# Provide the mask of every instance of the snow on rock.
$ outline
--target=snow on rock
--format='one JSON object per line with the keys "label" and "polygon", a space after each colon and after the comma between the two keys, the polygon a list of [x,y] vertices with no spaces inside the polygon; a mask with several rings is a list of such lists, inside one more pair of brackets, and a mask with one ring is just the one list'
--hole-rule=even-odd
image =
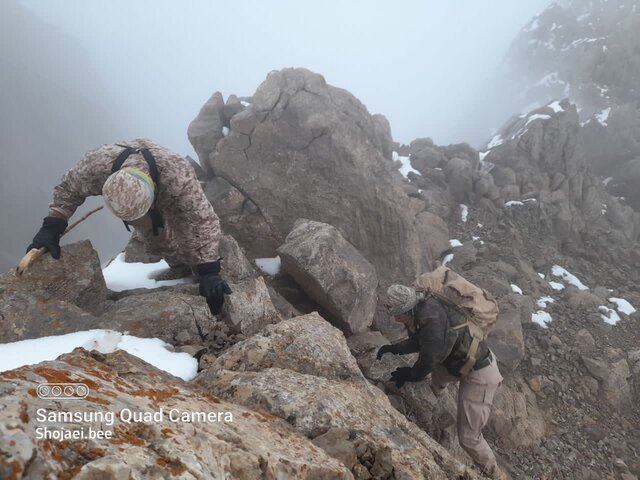
{"label": "snow on rock", "polygon": [[421,173],[412,167],[410,162],[410,158],[407,156],[400,156],[395,150],[392,154],[392,158],[394,162],[399,161],[401,162],[401,166],[399,169],[400,173],[407,179],[409,173],[412,172],[416,174],[421,176]]}
{"label": "snow on rock", "polygon": [[606,127],[608,125],[607,122],[608,119],[611,111],[611,107],[608,107],[600,112],[600,113],[593,115],[596,119],[601,125]]}
{"label": "snow on rock", "polygon": [[552,268],[552,273],[554,276],[563,278],[565,281],[581,290],[588,290],[589,288],[582,283],[576,276],[572,274],[562,267],[558,265],[554,265]]}
{"label": "snow on rock", "polygon": [[614,325],[621,320],[618,314],[615,310],[610,308],[606,306],[599,306],[598,308],[601,313],[601,317],[607,324]]}
{"label": "snow on rock", "polygon": [[612,303],[616,304],[616,308],[618,311],[627,315],[630,315],[636,312],[636,309],[626,300],[621,298],[611,297],[607,299]]}
{"label": "snow on rock", "polygon": [[565,287],[564,284],[558,282],[550,281],[549,284],[552,289],[555,290],[559,291],[564,290]]}
{"label": "snow on rock", "polygon": [[551,118],[551,116],[547,114],[535,114],[530,116],[525,124],[525,127],[531,123],[537,120],[547,120]]}
{"label": "snow on rock", "polygon": [[222,129],[223,136],[228,136],[229,132],[229,128],[225,126]]}
{"label": "snow on rock", "polygon": [[450,239],[449,242],[451,247],[459,247],[463,246],[462,242],[456,239]]}
{"label": "snow on rock", "polygon": [[602,182],[603,186],[608,186],[608,185],[613,179],[613,177],[606,177]]}
{"label": "snow on rock", "polygon": [[550,314],[542,310],[540,310],[532,314],[532,322],[533,322],[537,324],[543,328],[548,328],[547,324],[551,322],[552,318]]}
{"label": "snow on rock", "polygon": [[169,268],[169,265],[163,260],[156,263],[128,263],[124,261],[125,253],[120,253],[107,267],[103,269],[103,273],[107,287],[114,291],[120,291],[138,288],[145,288],[152,289],[162,286],[195,283],[193,278],[189,277],[181,279],[156,282],[152,277],[156,273]]}
{"label": "snow on rock", "polygon": [[75,347],[81,347],[87,350],[96,350],[104,354],[113,352],[118,349],[123,350],[177,377],[187,380],[193,379],[197,373],[197,360],[187,353],[170,352],[166,347],[170,345],[157,338],[141,338],[110,330],[93,329],[95,330],[81,331],[64,335],[43,337],[4,344],[0,344],[0,371],[11,370],[26,365],[52,360],[65,353],[71,352]]}
{"label": "snow on rock", "polygon": [[492,138],[492,139],[487,146],[487,149],[490,150],[498,146],[502,145],[504,141],[499,133]]}
{"label": "snow on rock", "polygon": [[445,266],[449,263],[454,259],[454,254],[450,254],[446,255],[442,262],[442,265]]}
{"label": "snow on rock", "polygon": [[459,204],[461,220],[464,223],[466,223],[468,219],[468,213],[469,211],[467,205],[463,204]]}
{"label": "snow on rock", "polygon": [[261,258],[255,259],[255,263],[258,268],[268,275],[274,276],[280,273],[281,269],[281,260],[279,256],[272,258]]}
{"label": "snow on rock", "polygon": [[524,206],[524,203],[521,201],[517,201],[514,200],[506,202],[504,206],[508,208],[508,207],[517,206]]}
{"label": "snow on rock", "polygon": [[550,108],[556,113],[562,112],[565,110],[564,109],[560,104],[560,102],[556,100],[547,106]]}
{"label": "snow on rock", "polygon": [[510,284],[511,289],[514,293],[522,295],[523,293],[522,289],[518,286],[514,284]]}
{"label": "snow on rock", "polygon": [[538,276],[542,279],[545,279],[545,275],[542,273],[538,272]]}
{"label": "snow on rock", "polygon": [[537,306],[542,309],[546,308],[550,303],[554,303],[555,301],[553,298],[546,296],[539,298],[536,303]]}

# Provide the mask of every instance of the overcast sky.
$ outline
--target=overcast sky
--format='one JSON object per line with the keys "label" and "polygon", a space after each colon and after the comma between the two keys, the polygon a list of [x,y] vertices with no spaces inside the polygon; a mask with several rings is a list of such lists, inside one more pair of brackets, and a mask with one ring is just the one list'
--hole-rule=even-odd
{"label": "overcast sky", "polygon": [[[481,84],[495,69],[515,35],[535,15],[541,12],[550,0],[421,0],[385,2],[370,0],[327,0],[320,2],[289,0],[218,1],[208,0],[21,0],[22,4],[68,34],[85,49],[116,108],[124,113],[121,123],[127,127],[128,137],[147,136],[183,154],[194,155],[186,135],[187,126],[214,91],[220,90],[226,98],[229,94],[251,95],[271,70],[287,67],[304,67],[324,75],[329,84],[348,89],[366,105],[371,113],[382,113],[390,120],[394,139],[405,144],[418,137],[430,136],[441,145],[465,140],[455,127]],[[69,84],[81,92],[83,87],[83,72],[68,72]]]}

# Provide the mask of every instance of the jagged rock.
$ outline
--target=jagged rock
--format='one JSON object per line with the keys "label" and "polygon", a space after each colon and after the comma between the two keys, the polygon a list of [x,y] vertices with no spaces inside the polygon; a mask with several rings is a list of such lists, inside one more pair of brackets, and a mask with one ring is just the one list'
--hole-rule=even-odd
{"label": "jagged rock", "polygon": [[499,316],[498,320],[490,332],[487,341],[490,348],[496,355],[500,365],[505,367],[511,371],[515,370],[524,357],[525,349],[521,320],[519,312],[502,312]]}
{"label": "jagged rock", "polygon": [[489,421],[489,428],[493,429],[503,444],[518,447],[530,447],[539,444],[546,434],[547,428],[543,415],[537,405],[535,395],[529,388],[527,384],[518,373],[506,377],[494,399],[492,414]]}
{"label": "jagged rock", "polygon": [[[100,478],[125,478],[138,479],[183,477],[202,479],[216,478],[251,479],[259,478],[300,479],[353,479],[352,475],[344,465],[335,460],[273,416],[243,408],[203,392],[123,351],[105,355],[77,349],[56,360],[1,373],[0,404],[3,414],[0,420],[0,472],[11,472],[14,478],[62,478],[67,476],[86,480]],[[63,424],[63,428],[70,432],[80,429],[112,433],[110,439],[54,440],[36,440],[36,428],[48,427],[50,431],[62,431],[61,424],[39,421],[38,408],[48,413],[59,410],[92,415],[113,415],[113,424],[103,420]],[[51,400],[40,399],[34,392],[38,384],[44,381],[83,382],[90,390],[88,397],[80,402],[60,401],[60,407],[53,408]],[[162,411],[161,418],[142,422],[126,423],[119,414],[127,409],[132,412],[153,414]],[[180,421],[180,414],[214,413],[213,420]],[[172,421],[171,409],[178,410],[178,421]]]}
{"label": "jagged rock", "polygon": [[628,380],[631,375],[628,363],[624,358],[612,363],[608,363],[602,360],[595,359],[582,355],[582,360],[589,373],[599,381],[600,387],[599,395],[602,400],[612,407],[619,410],[624,410],[630,407],[632,400],[631,389]]}
{"label": "jagged rock", "polygon": [[583,353],[590,353],[594,351],[596,347],[594,338],[587,329],[580,329],[575,333],[574,338],[575,343],[577,350]]}
{"label": "jagged rock", "polygon": [[330,456],[338,460],[350,470],[354,467],[358,460],[355,447],[353,443],[349,441],[350,434],[348,430],[344,429],[331,428],[325,433],[313,439],[312,443],[325,451]]}
{"label": "jagged rock", "polygon": [[0,343],[5,343],[45,336],[60,335],[77,331],[93,329],[97,327],[99,320],[95,317],[76,306],[60,300],[48,300],[39,294],[35,294],[0,285]]}
{"label": "jagged rock", "polygon": [[18,278],[12,271],[0,275],[0,288],[5,288],[7,292],[12,291],[21,291],[27,293],[39,293],[43,299],[62,301],[73,304],[94,314],[100,314],[102,307],[102,303],[107,299],[107,290],[97,253],[93,249],[90,241],[86,240],[62,247],[61,259],[56,260],[47,254],[34,263],[28,271]]}
{"label": "jagged rock", "polygon": [[331,225],[300,219],[294,225],[293,229],[286,238],[285,243],[278,248],[277,252],[281,258],[283,270],[292,276],[307,294],[330,313],[331,317],[339,327],[351,333],[364,330],[372,323],[377,301],[376,291],[378,284],[376,272],[372,265]]}
{"label": "jagged rock", "polygon": [[[339,379],[339,372],[344,371],[344,360],[351,357],[345,341],[336,341],[342,334],[327,323],[322,324],[320,320],[309,322],[294,319],[287,321],[291,326],[296,325],[295,333],[301,337],[313,339],[313,350],[308,353],[305,341],[296,342],[287,348],[286,336],[270,343],[266,341],[254,342],[250,339],[233,346],[235,358],[259,358],[253,364],[257,371],[245,371],[243,361],[232,361],[223,364],[234,369],[217,368],[218,364],[197,377],[196,382],[209,390],[241,404],[254,405],[288,421],[295,429],[313,439],[333,428],[349,430],[353,444],[366,444],[373,453],[371,467],[375,462],[375,458],[387,448],[390,452],[390,460],[396,478],[418,479],[429,478],[448,478],[462,474],[466,470],[433,440],[408,421],[391,406],[386,396],[378,389],[367,382],[359,375],[353,375],[343,380]],[[314,363],[322,365],[317,374],[307,373]],[[336,332],[324,342],[323,336],[331,328]],[[357,368],[352,358],[349,370]],[[224,362],[225,352],[218,361]],[[326,352],[320,357],[314,352]],[[263,337],[268,340],[267,329]],[[467,475],[476,476],[467,470]],[[335,371],[338,377],[331,377]]]}
{"label": "jagged rock", "polygon": [[190,124],[187,131],[188,137],[197,154],[201,165],[209,172],[213,171],[212,165],[210,159],[210,155],[215,151],[217,143],[224,137],[223,132],[223,128],[225,124],[224,108],[225,106],[223,97],[220,92],[215,92],[203,106],[198,115]]}
{"label": "jagged rock", "polygon": [[462,202],[466,201],[468,194],[473,191],[473,168],[470,161],[462,158],[453,158],[445,164],[444,169],[452,196],[456,202]]}
{"label": "jagged rock", "polygon": [[233,370],[260,371],[266,368],[289,368],[294,365],[297,372],[334,379],[360,378],[361,374],[355,359],[349,352],[344,335],[325,320],[316,312],[280,322],[278,324],[266,326],[263,330],[241,343],[234,345],[217,358],[213,368],[202,373],[199,381],[206,384],[215,372],[221,370]]}
{"label": "jagged rock", "polygon": [[159,338],[173,345],[187,345],[201,343],[213,329],[216,322],[215,318],[211,315],[205,298],[169,290],[165,290],[127,296],[109,305],[104,313],[99,319],[100,328],[122,331],[128,331],[131,335],[147,338]]}
{"label": "jagged rock", "polygon": [[257,205],[222,177],[214,177],[207,182],[204,187],[205,194],[219,217],[224,231],[229,234],[235,239],[239,239],[245,251],[253,258],[272,257],[280,242],[273,235]]}
{"label": "jagged rock", "polygon": [[219,249],[219,254],[222,258],[222,274],[227,282],[237,283],[250,278],[255,278],[257,274],[256,270],[246,256],[243,250],[232,236],[228,235],[224,235],[220,238]]}
{"label": "jagged rock", "polygon": [[280,317],[270,298],[269,291],[262,277],[248,279],[236,284],[230,284],[233,293],[225,298],[222,314],[222,318],[229,327],[232,333],[240,333],[251,335],[257,332],[267,325],[279,321]]}
{"label": "jagged rock", "polygon": [[380,114],[375,114],[371,117],[374,123],[374,131],[383,154],[386,159],[392,159],[393,142],[390,123],[384,115]]}
{"label": "jagged rock", "polygon": [[[232,117],[230,134],[218,143],[213,170],[238,188],[248,200],[258,207],[264,224],[268,225],[270,236],[253,231],[240,235],[226,228],[246,248],[244,237],[281,243],[299,217],[332,224],[375,266],[381,277],[381,283],[388,284],[392,281],[412,279],[431,262],[413,214],[409,209],[409,200],[402,190],[401,176],[393,171],[393,164],[385,158],[375,127],[376,122],[361,103],[346,91],[327,85],[321,76],[302,69],[287,69],[271,73],[255,92],[252,105]],[[253,226],[249,224],[242,228],[248,231]]]}
{"label": "jagged rock", "polygon": [[[450,248],[449,241],[449,231],[446,223],[438,215],[425,211],[417,215],[418,223],[418,228],[423,240],[422,247],[428,251],[430,258],[438,259]],[[396,283],[398,280],[394,280]]]}
{"label": "jagged rock", "polygon": [[128,263],[155,263],[162,260],[161,256],[148,253],[145,248],[143,241],[138,236],[138,231],[134,229],[134,231],[129,240],[124,250],[125,256],[124,261]]}
{"label": "jagged rock", "polygon": [[298,316],[303,314],[297,309],[279,293],[273,288],[269,286],[268,288],[271,301],[274,306],[282,319],[289,319]]}

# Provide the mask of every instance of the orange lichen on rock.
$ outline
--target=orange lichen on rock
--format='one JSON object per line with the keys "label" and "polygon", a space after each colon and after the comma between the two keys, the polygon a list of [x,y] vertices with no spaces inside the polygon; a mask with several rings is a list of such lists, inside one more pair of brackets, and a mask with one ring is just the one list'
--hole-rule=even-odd
{"label": "orange lichen on rock", "polygon": [[20,418],[23,423],[28,423],[30,418],[27,412],[28,406],[25,400],[20,400],[19,403],[20,406],[19,415]]}
{"label": "orange lichen on rock", "polygon": [[87,396],[84,400],[103,405],[111,405],[111,401],[103,398],[91,396]]}
{"label": "orange lichen on rock", "polygon": [[156,462],[159,465],[167,469],[172,476],[177,476],[181,474],[186,471],[186,467],[178,460],[171,460],[164,457],[159,457]]}
{"label": "orange lichen on rock", "polygon": [[15,460],[8,461],[4,461],[2,457],[0,457],[0,470],[3,474],[3,479],[10,480],[17,480],[22,478],[23,468],[19,462]]}
{"label": "orange lichen on rock", "polygon": [[180,391],[176,388],[173,387],[165,389],[138,389],[134,391],[130,392],[130,395],[137,396],[142,396],[146,397],[150,399],[156,403],[161,402],[176,395]]}
{"label": "orange lichen on rock", "polygon": [[46,367],[33,367],[33,372],[44,378],[49,382],[54,383],[76,383],[81,382],[87,385],[90,389],[95,390],[99,389],[99,385],[95,382],[85,377],[72,378],[69,372],[62,370],[54,369]]}

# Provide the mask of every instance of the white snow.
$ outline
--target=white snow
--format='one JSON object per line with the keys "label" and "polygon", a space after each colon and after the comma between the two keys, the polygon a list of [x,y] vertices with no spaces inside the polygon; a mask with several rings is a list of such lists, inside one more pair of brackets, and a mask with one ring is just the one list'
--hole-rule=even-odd
{"label": "white snow", "polygon": [[529,32],[533,32],[539,28],[539,19],[536,17],[527,28],[524,29],[524,30]]}
{"label": "white snow", "polygon": [[487,149],[490,150],[498,146],[502,145],[504,141],[503,140],[500,134],[496,134],[492,139],[487,146]]}
{"label": "white snow", "polygon": [[468,209],[467,205],[463,204],[461,204],[459,205],[460,211],[461,221],[465,223],[467,222],[468,216]]}
{"label": "white snow", "polygon": [[26,365],[53,360],[62,354],[70,352],[77,347],[82,347],[88,350],[97,350],[102,353],[110,353],[119,349],[124,350],[161,369],[184,380],[190,380],[197,375],[197,360],[187,353],[178,353],[167,350],[168,343],[156,338],[141,338],[110,330],[96,330],[80,331],[64,335],[44,337],[4,344],[0,344],[0,371],[10,370]]}
{"label": "white snow", "polygon": [[589,288],[582,283],[576,276],[572,274],[562,267],[558,265],[554,265],[552,268],[552,273],[554,276],[563,278],[567,282],[575,286],[581,290],[588,290]]}
{"label": "white snow", "polygon": [[526,198],[528,199],[523,199],[523,202],[526,203],[537,203],[537,199],[533,198]]}
{"label": "white snow", "polygon": [[535,114],[530,116],[525,124],[525,128],[528,125],[532,122],[538,120],[547,120],[551,118],[551,116],[547,114]]}
{"label": "white snow", "polygon": [[608,185],[613,179],[613,177],[608,177],[602,181],[604,187],[608,186]]}
{"label": "white snow", "polygon": [[274,276],[280,273],[281,267],[281,260],[279,256],[272,258],[261,258],[255,259],[255,264],[265,273],[269,275]]}
{"label": "white snow", "polygon": [[556,113],[562,112],[565,110],[564,109],[560,104],[560,102],[556,100],[547,106],[550,108]]}
{"label": "white snow", "polygon": [[545,279],[545,275],[542,273],[538,272],[538,276],[543,279]]}
{"label": "white snow", "polygon": [[543,309],[547,307],[547,305],[551,303],[555,303],[555,301],[552,297],[545,296],[540,298],[536,301],[536,305],[540,308]]}
{"label": "white snow", "polygon": [[222,129],[223,136],[228,136],[229,132],[229,128],[225,126]]}
{"label": "white snow", "polygon": [[463,246],[462,242],[456,239],[450,239],[449,242],[451,247],[459,247]]}
{"label": "white snow", "polygon": [[521,201],[515,201],[514,200],[506,202],[504,206],[508,208],[508,207],[517,206],[524,206],[524,203]]}
{"label": "white snow", "polygon": [[522,289],[518,286],[514,284],[510,284],[511,290],[515,293],[522,295],[523,293]]}
{"label": "white snow", "polygon": [[599,306],[598,308],[601,313],[601,318],[607,323],[611,325],[615,325],[616,323],[620,321],[620,317],[616,311],[606,306]]}
{"label": "white snow", "polygon": [[564,290],[565,287],[564,284],[558,282],[550,281],[549,284],[552,289],[555,290],[559,291]]}
{"label": "white snow", "polygon": [[401,162],[401,166],[399,169],[400,173],[407,179],[409,173],[412,172],[416,174],[421,176],[420,172],[416,170],[411,166],[410,159],[408,156],[402,156],[398,155],[398,153],[394,151],[392,154],[392,158],[394,162],[399,161]]}
{"label": "white snow", "polygon": [[594,115],[596,119],[601,125],[606,126],[608,125],[607,122],[608,119],[611,111],[611,107],[608,107],[600,112],[600,113]]}
{"label": "white snow", "polygon": [[442,262],[442,265],[445,266],[449,263],[454,259],[454,254],[450,254],[446,255]]}
{"label": "white snow", "polygon": [[243,101],[239,102],[245,107],[249,107],[251,104],[251,103],[243,100]]}
{"label": "white snow", "polygon": [[103,269],[103,273],[107,287],[114,291],[120,291],[138,288],[146,288],[150,289],[162,286],[194,283],[193,277],[189,277],[181,279],[156,282],[152,277],[153,274],[170,267],[164,260],[156,263],[127,263],[124,261],[125,253],[120,253],[107,267]]}
{"label": "white snow", "polygon": [[491,151],[487,151],[483,152],[479,152],[479,161],[482,162],[483,162],[486,157],[490,152]]}
{"label": "white snow", "polygon": [[618,311],[627,315],[631,315],[633,313],[637,310],[626,300],[621,298],[611,297],[607,299],[613,303],[615,303]]}
{"label": "white snow", "polygon": [[550,314],[542,310],[540,310],[532,314],[532,321],[537,324],[543,328],[548,328],[547,324],[551,322],[552,318]]}
{"label": "white snow", "polygon": [[561,83],[565,83],[565,82],[559,79],[558,72],[553,72],[546,75],[536,82],[536,86],[543,86],[547,87],[556,84]]}

